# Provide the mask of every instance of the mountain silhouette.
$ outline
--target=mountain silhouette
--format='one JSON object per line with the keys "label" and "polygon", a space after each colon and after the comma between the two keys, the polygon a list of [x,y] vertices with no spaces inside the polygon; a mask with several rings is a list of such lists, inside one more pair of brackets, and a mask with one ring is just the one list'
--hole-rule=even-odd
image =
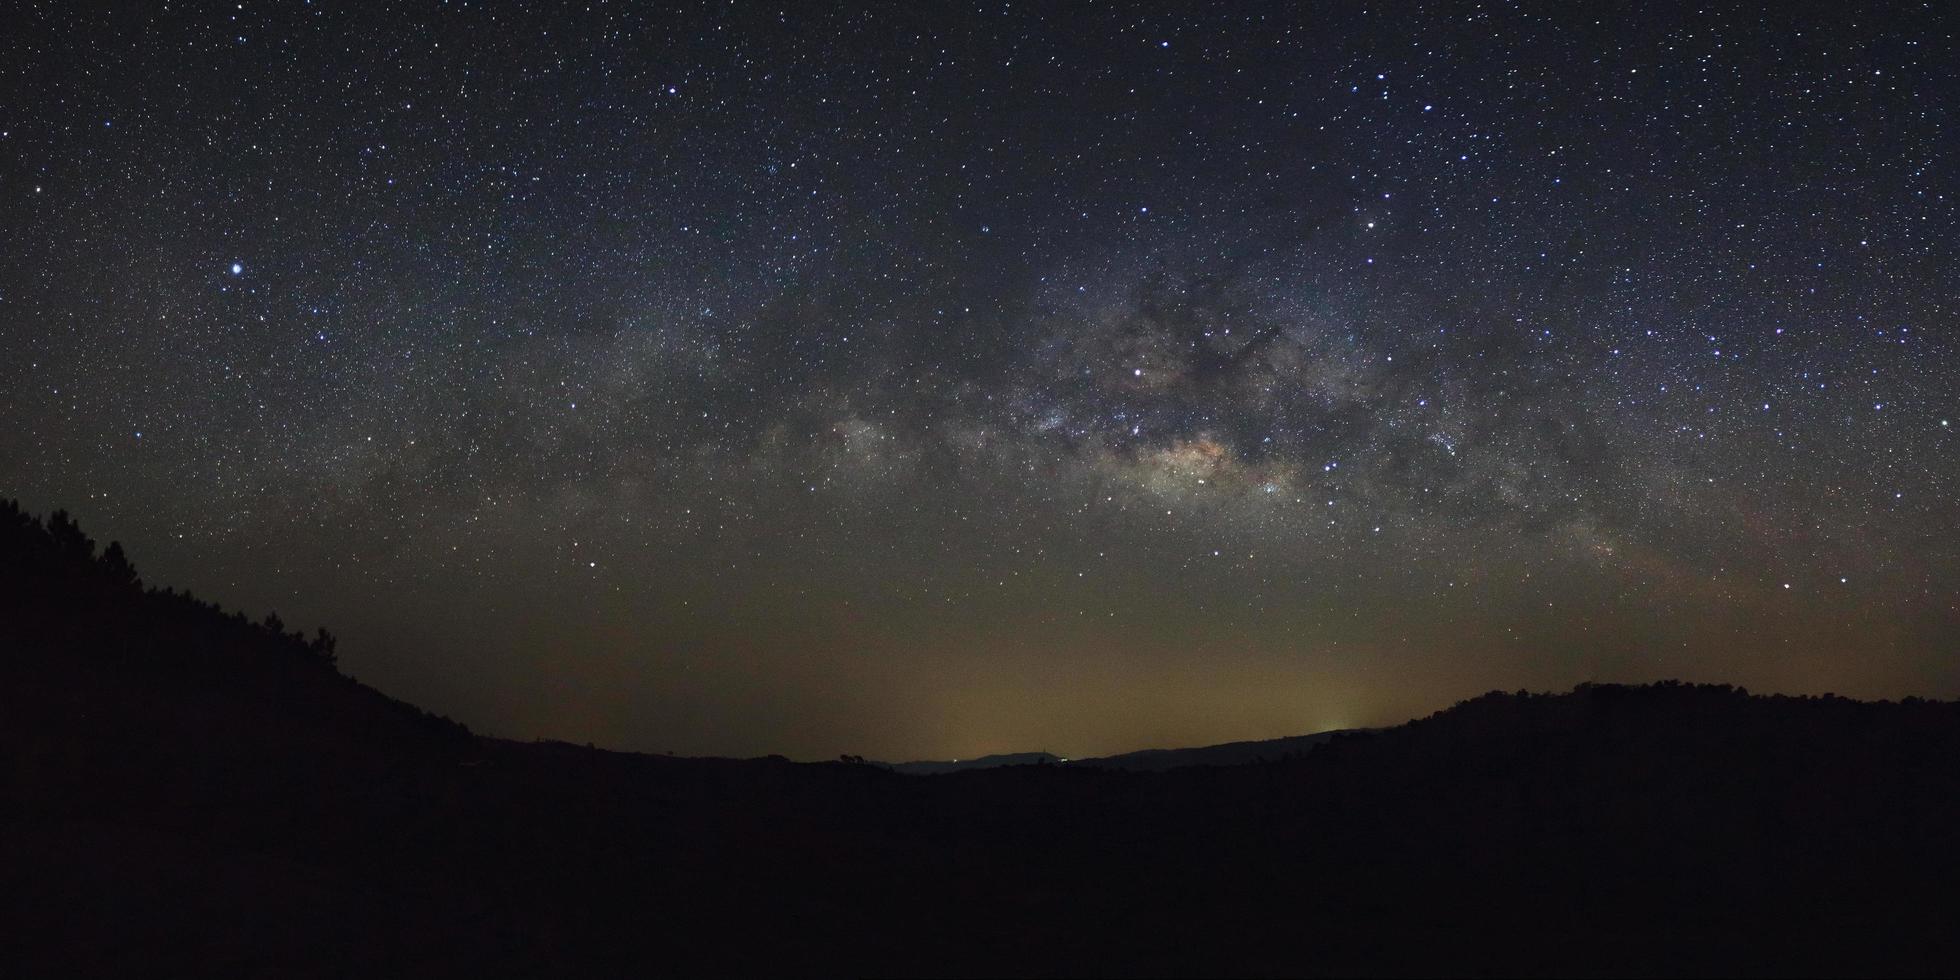
{"label": "mountain silhouette", "polygon": [[1490,693],[1396,728],[1281,741],[1303,751],[1234,753],[1200,765],[1018,765],[913,777],[870,764],[672,758],[482,737],[340,675],[331,634],[296,635],[274,616],[255,619],[141,581],[119,546],[99,550],[64,513],[41,519],[0,504],[0,878],[0,975],[513,976],[676,973],[979,974],[1755,974],[1948,975],[1960,968],[1960,704],[1755,695],[1720,684],[1587,685],[1563,694]]}
{"label": "mountain silhouette", "polygon": [[930,775],[961,771],[1023,765],[1061,765],[1134,771],[1165,771],[1184,767],[1232,765],[1279,760],[1298,756],[1344,732],[1327,731],[1312,734],[1261,740],[1243,741],[1179,749],[1148,749],[1102,757],[1068,758],[1045,752],[1005,753],[966,759],[879,764],[897,772],[914,775]]}
{"label": "mountain silhouette", "polygon": [[1067,764],[1069,760],[1051,753],[1039,751],[1033,752],[996,754],[966,759],[942,760],[937,761],[927,760],[890,764],[879,764],[893,771],[913,775],[931,775],[973,770],[1025,765],[1050,765]]}
{"label": "mountain silhouette", "polygon": [[1070,760],[1073,765],[1135,771],[1162,771],[1195,766],[1228,766],[1259,762],[1275,762],[1299,756],[1347,731],[1342,730],[1262,740],[1242,741],[1179,749],[1148,749],[1104,757]]}

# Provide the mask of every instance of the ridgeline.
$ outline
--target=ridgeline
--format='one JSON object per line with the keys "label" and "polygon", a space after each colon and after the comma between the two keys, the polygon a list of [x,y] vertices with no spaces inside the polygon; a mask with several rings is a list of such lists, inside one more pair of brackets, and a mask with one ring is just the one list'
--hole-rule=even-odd
{"label": "ridgeline", "polygon": [[1566,694],[1491,693],[1394,729],[1329,735],[1260,761],[1170,768],[1028,765],[909,777],[872,764],[669,758],[483,737],[341,676],[331,634],[302,635],[142,581],[118,545],[101,551],[62,513],[42,520],[0,503],[0,915],[0,972],[9,975],[545,975],[787,972],[825,974],[1954,974],[1960,961],[1960,704],[1755,695],[1724,685],[1583,686]]}

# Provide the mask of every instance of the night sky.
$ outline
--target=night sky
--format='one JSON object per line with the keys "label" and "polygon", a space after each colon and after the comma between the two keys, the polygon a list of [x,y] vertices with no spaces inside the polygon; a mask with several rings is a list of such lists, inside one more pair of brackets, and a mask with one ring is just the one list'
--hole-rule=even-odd
{"label": "night sky", "polygon": [[1960,393],[1956,10],[1951,4],[1198,4],[592,5],[520,13],[503,3],[29,4],[0,33],[0,492],[124,542],[148,580],[340,635],[344,671],[489,733],[691,754],[925,758],[1043,749],[1073,756],[1399,722],[1485,690],[1678,677],[1796,693],[1960,697]]}

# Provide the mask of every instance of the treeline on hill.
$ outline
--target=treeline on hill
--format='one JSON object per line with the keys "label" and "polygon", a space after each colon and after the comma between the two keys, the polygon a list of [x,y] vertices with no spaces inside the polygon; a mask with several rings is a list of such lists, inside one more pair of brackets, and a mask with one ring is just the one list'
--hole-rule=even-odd
{"label": "treeline on hill", "polygon": [[333,669],[331,639],[307,640],[167,590],[144,589],[115,546],[100,555],[65,515],[40,523],[8,505],[0,553],[0,939],[0,975],[616,975],[632,973],[1063,974],[1953,974],[1960,959],[1960,704],[1757,696],[1723,685],[1584,686],[1567,694],[1491,693],[1394,729],[1337,735],[1299,757],[1148,773],[1044,764],[912,777],[867,764],[671,758],[483,738],[356,684]]}
{"label": "treeline on hill", "polygon": [[257,713],[286,716],[288,727],[302,719],[345,721],[350,714],[367,722],[370,711],[455,738],[468,732],[462,726],[365,688],[338,672],[337,637],[322,627],[310,637],[288,629],[275,612],[255,620],[182,590],[146,586],[118,541],[100,549],[66,512],[57,510],[44,521],[24,511],[16,500],[0,501],[0,661],[17,691],[50,687],[57,703],[77,694],[52,681],[86,676],[101,696],[111,690],[152,700],[171,697],[178,706],[197,702],[212,723],[235,717],[238,703],[250,703]]}
{"label": "treeline on hill", "polygon": [[275,612],[254,623],[241,612],[226,614],[219,605],[170,588],[146,588],[119,542],[112,542],[97,555],[96,544],[65,511],[55,510],[45,522],[21,509],[18,500],[0,501],[0,574],[10,616],[8,631],[21,642],[56,640],[101,651],[184,663],[231,654],[282,658],[291,663],[333,667],[336,662],[336,638],[323,627],[309,640],[301,630],[289,633]]}

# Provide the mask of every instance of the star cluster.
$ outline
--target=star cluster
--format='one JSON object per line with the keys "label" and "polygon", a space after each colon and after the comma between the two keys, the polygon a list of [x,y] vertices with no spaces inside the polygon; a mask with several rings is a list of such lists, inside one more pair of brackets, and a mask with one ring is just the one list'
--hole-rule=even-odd
{"label": "star cluster", "polygon": [[410,4],[388,11],[318,2],[145,8],[30,7],[4,42],[0,121],[0,490],[125,540],[151,577],[342,633],[342,664],[367,681],[495,731],[685,752],[966,756],[1046,747],[1076,755],[1390,722],[1484,689],[1671,676],[1873,696],[1960,695],[1960,506],[1956,506],[1956,210],[1950,80],[1956,18],[1945,4],[1594,7],[1505,3],[963,6]]}

